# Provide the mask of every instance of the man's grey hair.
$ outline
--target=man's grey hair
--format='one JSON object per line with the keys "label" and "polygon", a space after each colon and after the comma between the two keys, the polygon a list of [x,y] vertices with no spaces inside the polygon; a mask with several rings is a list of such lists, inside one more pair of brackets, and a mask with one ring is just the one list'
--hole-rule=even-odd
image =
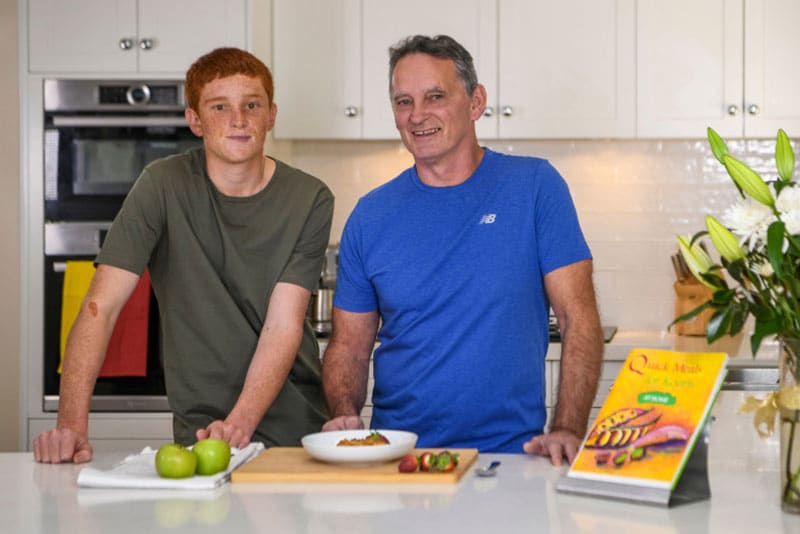
{"label": "man's grey hair", "polygon": [[472,57],[464,47],[451,37],[446,35],[437,35],[433,37],[422,35],[414,35],[404,39],[389,48],[390,58],[389,84],[391,92],[392,79],[395,67],[399,60],[408,55],[417,53],[426,54],[437,58],[452,60],[455,66],[458,78],[463,82],[467,95],[472,96],[478,83],[477,76]]}

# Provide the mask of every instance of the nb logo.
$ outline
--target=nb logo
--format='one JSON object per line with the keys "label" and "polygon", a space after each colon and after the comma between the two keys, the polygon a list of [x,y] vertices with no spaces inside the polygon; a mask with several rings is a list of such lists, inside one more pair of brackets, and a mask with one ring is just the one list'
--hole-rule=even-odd
{"label": "nb logo", "polygon": [[495,222],[496,218],[496,214],[492,213],[490,214],[484,214],[481,218],[479,224],[491,224]]}

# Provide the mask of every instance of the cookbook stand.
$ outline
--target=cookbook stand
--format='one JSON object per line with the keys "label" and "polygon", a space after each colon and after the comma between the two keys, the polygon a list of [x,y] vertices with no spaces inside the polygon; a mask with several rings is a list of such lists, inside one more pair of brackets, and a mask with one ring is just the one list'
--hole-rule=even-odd
{"label": "cookbook stand", "polygon": [[707,465],[711,418],[708,418],[687,460],[683,471],[673,489],[653,488],[634,483],[620,483],[564,476],[557,483],[558,492],[585,495],[665,507],[710,499],[710,489]]}

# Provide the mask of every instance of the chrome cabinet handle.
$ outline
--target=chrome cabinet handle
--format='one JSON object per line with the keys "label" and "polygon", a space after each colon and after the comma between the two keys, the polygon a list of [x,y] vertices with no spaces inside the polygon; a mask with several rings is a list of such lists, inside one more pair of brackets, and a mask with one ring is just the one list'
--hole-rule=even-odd
{"label": "chrome cabinet handle", "polygon": [[501,112],[504,117],[511,117],[513,114],[513,108],[510,106],[503,106]]}
{"label": "chrome cabinet handle", "polygon": [[751,104],[748,108],[748,113],[751,115],[757,115],[760,113],[760,109],[758,105],[754,104]]}
{"label": "chrome cabinet handle", "polygon": [[487,106],[484,111],[483,116],[486,117],[491,117],[493,116],[495,112],[494,107],[490,106]]}
{"label": "chrome cabinet handle", "polygon": [[127,38],[122,38],[124,39],[120,39],[119,44],[120,49],[125,50],[130,50],[133,46],[134,42],[133,39]]}
{"label": "chrome cabinet handle", "polygon": [[358,108],[354,106],[347,106],[344,111],[345,116],[350,118],[357,117],[358,113]]}
{"label": "chrome cabinet handle", "polygon": [[148,50],[152,49],[154,45],[154,41],[152,39],[146,38],[145,39],[141,39],[139,45],[142,50]]}
{"label": "chrome cabinet handle", "polygon": [[736,116],[738,113],[738,106],[734,105],[729,105],[727,109],[727,111],[728,115],[732,116]]}

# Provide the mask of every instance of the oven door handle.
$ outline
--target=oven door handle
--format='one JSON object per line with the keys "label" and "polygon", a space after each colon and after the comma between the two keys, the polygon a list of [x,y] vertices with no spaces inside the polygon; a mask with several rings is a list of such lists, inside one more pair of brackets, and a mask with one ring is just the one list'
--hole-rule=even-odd
{"label": "oven door handle", "polygon": [[61,115],[53,117],[53,126],[58,127],[162,127],[166,126],[187,127],[188,125],[184,117],[180,116],[148,116],[144,117],[118,116],[75,116]]}

